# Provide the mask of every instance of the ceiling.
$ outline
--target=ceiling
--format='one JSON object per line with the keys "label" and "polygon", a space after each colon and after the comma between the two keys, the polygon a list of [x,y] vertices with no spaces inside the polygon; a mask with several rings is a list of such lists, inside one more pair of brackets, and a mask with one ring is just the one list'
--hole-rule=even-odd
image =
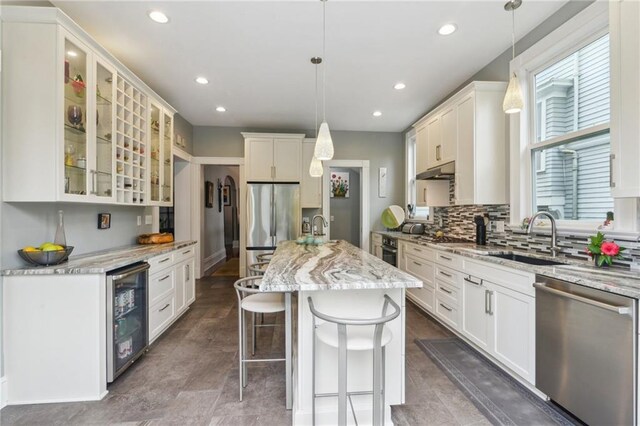
{"label": "ceiling", "polygon": [[[58,1],[52,1],[84,28],[194,125],[226,126],[283,129],[314,129],[315,70],[309,58],[322,54],[322,2],[315,0],[293,1],[229,1],[225,2],[183,1],[164,2]],[[402,131],[423,113],[509,47],[511,39],[511,15],[503,10],[504,1],[355,1],[333,0],[326,3],[327,35],[325,60],[327,87],[327,120],[333,130]],[[524,35],[559,9],[566,1],[525,1],[516,14],[517,37]],[[161,10],[170,18],[169,23],[162,25],[151,21],[147,15],[150,10]],[[438,27],[453,21],[459,30],[446,38],[437,34]],[[210,83],[205,86],[194,83],[195,76],[206,76]],[[405,90],[394,90],[393,85],[400,80],[406,84]],[[223,113],[214,111],[220,104],[228,110]],[[372,117],[374,110],[382,111],[382,117]]]}

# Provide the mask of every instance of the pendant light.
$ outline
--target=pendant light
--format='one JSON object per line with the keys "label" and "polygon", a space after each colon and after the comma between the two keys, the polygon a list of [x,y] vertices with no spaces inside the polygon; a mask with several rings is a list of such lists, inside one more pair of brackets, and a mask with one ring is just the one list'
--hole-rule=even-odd
{"label": "pendant light", "polygon": [[[334,149],[329,127],[326,121],[326,63],[323,67],[323,120],[320,126],[317,137],[314,152],[315,157],[319,160],[323,161],[332,159],[334,154]],[[326,57],[325,53],[326,37],[326,0],[321,0],[323,4],[323,58]]]}
{"label": "pendant light", "polygon": [[[318,57],[312,57],[311,62],[315,67],[315,130],[316,142],[317,144],[318,132],[318,70],[317,71],[318,65],[322,62],[322,58]],[[323,174],[323,167],[321,161],[316,158],[315,151],[313,157],[310,163],[309,171],[310,177],[321,177]]]}
{"label": "pendant light", "polygon": [[[522,109],[524,104],[523,97],[517,75],[514,72],[511,76],[503,102],[503,111],[508,114],[519,113]],[[523,0],[509,0],[504,6],[505,10],[512,13],[512,59],[515,59],[515,10],[521,6]]]}

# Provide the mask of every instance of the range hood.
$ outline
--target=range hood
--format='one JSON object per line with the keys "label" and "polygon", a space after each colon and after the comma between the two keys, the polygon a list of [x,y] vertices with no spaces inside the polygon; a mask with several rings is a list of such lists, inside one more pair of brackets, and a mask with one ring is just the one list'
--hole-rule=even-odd
{"label": "range hood", "polygon": [[450,162],[434,168],[429,169],[416,175],[416,180],[439,180],[450,179],[454,176],[455,172],[455,162]]}

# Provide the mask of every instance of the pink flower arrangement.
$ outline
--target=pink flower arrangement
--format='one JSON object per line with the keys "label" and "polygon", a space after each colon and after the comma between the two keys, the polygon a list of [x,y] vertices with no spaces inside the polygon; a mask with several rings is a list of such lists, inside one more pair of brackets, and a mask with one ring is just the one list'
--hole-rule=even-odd
{"label": "pink flower arrangement", "polygon": [[603,266],[603,264],[612,265],[613,259],[618,258],[625,249],[612,241],[605,241],[605,236],[599,231],[596,236],[590,237],[590,243],[586,249],[587,254],[596,260],[596,266]]}

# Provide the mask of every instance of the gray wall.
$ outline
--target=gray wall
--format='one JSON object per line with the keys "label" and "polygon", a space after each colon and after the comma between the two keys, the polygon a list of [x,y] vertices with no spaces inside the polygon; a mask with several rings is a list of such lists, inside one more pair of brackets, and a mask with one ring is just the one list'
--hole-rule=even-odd
{"label": "gray wall", "polygon": [[349,198],[336,197],[330,198],[330,214],[333,219],[331,226],[330,238],[345,240],[356,246],[360,246],[360,221],[361,199],[361,186],[360,171],[355,169],[345,168],[330,168],[331,172],[344,172],[349,173]]}
{"label": "gray wall", "polygon": [[[347,160],[370,160],[370,221],[372,229],[383,229],[380,219],[383,210],[392,204],[404,205],[404,137],[402,133],[382,132],[337,131],[331,131],[335,152],[334,159]],[[240,132],[295,133],[314,134],[313,130],[292,130],[256,129],[221,127],[207,127],[195,126],[194,131],[194,156],[244,157],[244,140]],[[387,198],[378,198],[378,171],[379,167],[387,167]]]}
{"label": "gray wall", "polygon": [[182,149],[191,154],[193,154],[193,137],[194,127],[184,118],[179,114],[175,114],[174,119],[174,134],[178,134],[182,136],[185,140],[185,145]]}

